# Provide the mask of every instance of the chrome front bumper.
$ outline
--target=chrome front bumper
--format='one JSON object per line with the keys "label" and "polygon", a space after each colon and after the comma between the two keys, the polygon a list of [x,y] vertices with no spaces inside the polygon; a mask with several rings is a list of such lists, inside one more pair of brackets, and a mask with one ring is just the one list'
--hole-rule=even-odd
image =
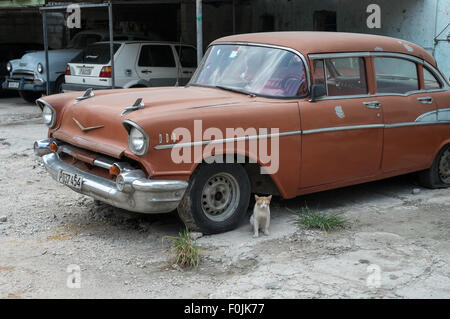
{"label": "chrome front bumper", "polygon": [[62,170],[66,172],[83,176],[83,180],[81,189],[77,189],[67,186],[73,190],[80,193],[109,204],[113,206],[136,212],[145,213],[163,213],[170,212],[176,209],[188,185],[186,181],[170,180],[155,180],[147,179],[142,170],[127,170],[119,175],[120,184],[111,180],[82,170],[61,160],[58,153],[51,152],[48,148],[50,144],[55,140],[47,139],[34,142],[34,151],[37,156],[41,156],[44,164],[53,179],[57,180],[59,171]]}

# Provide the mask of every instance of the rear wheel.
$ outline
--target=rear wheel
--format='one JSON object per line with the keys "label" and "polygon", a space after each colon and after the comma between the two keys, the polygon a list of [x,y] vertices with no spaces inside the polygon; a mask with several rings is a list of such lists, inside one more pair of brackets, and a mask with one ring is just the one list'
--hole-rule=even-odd
{"label": "rear wheel", "polygon": [[61,76],[56,80],[54,89],[53,94],[56,94],[63,93],[62,86],[63,85],[65,81],[64,76]]}
{"label": "rear wheel", "polygon": [[189,185],[178,208],[179,215],[188,228],[206,233],[218,233],[231,230],[238,226],[238,225],[246,215],[249,203],[250,195],[250,181],[244,168],[238,164],[203,164],[194,172]]}
{"label": "rear wheel", "polygon": [[422,185],[429,188],[450,187],[450,144],[443,147],[436,157],[432,165],[429,169],[419,173],[419,179]]}
{"label": "rear wheel", "polygon": [[43,94],[39,92],[29,91],[19,91],[19,95],[26,101],[30,103],[35,103],[36,99],[40,98],[42,95]]}

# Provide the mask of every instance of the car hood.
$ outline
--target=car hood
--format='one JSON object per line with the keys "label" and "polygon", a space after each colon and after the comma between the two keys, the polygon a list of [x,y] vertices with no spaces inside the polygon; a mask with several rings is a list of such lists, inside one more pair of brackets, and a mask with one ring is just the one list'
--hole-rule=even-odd
{"label": "car hood", "polygon": [[[36,51],[24,54],[21,59],[13,60],[11,62],[16,69],[29,70],[35,71],[38,63],[45,65],[45,51]],[[58,50],[49,50],[48,52],[50,64],[52,64],[55,62],[68,62],[76,56],[82,50],[76,49],[62,49]]]}
{"label": "car hood", "polygon": [[[242,103],[246,96],[217,89],[197,87],[186,87],[152,88],[104,91],[94,91],[95,96],[77,103],[73,103],[73,93],[69,94],[71,101],[66,103],[63,115],[58,128],[52,135],[55,137],[85,148],[119,158],[128,146],[128,135],[123,125],[124,120],[129,120],[141,126],[146,130],[149,122],[164,121],[168,123],[175,117],[196,118],[204,108],[225,106],[225,105]],[[133,105],[136,100],[141,98],[145,108],[123,115],[122,114],[126,107]],[[85,131],[81,128],[88,128],[102,126],[99,128]]]}

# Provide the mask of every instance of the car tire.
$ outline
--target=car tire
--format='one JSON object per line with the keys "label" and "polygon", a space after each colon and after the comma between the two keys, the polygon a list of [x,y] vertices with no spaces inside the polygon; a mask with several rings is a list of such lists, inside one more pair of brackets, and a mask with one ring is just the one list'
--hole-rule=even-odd
{"label": "car tire", "polygon": [[178,207],[178,214],[182,220],[189,229],[209,234],[225,232],[236,228],[246,215],[250,199],[251,185],[247,174],[244,168],[238,164],[215,164],[203,164],[197,168],[191,177],[189,185]]}
{"label": "car tire", "polygon": [[39,92],[29,91],[19,91],[19,94],[21,98],[30,103],[35,103],[36,99],[40,98],[42,95],[43,94]]}
{"label": "car tire", "polygon": [[450,187],[450,143],[441,149],[434,160],[432,166],[428,169],[419,173],[419,180],[421,185],[428,188],[441,188]]}
{"label": "car tire", "polygon": [[65,82],[64,76],[61,76],[56,80],[54,90],[52,94],[56,94],[63,93],[62,88],[62,87]]}

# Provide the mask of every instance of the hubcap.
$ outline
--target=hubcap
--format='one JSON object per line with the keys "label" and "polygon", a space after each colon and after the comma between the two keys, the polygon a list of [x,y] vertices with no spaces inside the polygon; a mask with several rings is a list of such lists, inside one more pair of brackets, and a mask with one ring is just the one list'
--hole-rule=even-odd
{"label": "hubcap", "polygon": [[439,177],[441,178],[442,182],[446,184],[450,184],[450,146],[442,155],[439,164]]}
{"label": "hubcap", "polygon": [[235,178],[231,175],[227,173],[219,173],[209,178],[202,190],[202,207],[203,211],[208,218],[214,221],[223,221],[229,218],[235,211],[238,205],[240,196],[239,186]]}

